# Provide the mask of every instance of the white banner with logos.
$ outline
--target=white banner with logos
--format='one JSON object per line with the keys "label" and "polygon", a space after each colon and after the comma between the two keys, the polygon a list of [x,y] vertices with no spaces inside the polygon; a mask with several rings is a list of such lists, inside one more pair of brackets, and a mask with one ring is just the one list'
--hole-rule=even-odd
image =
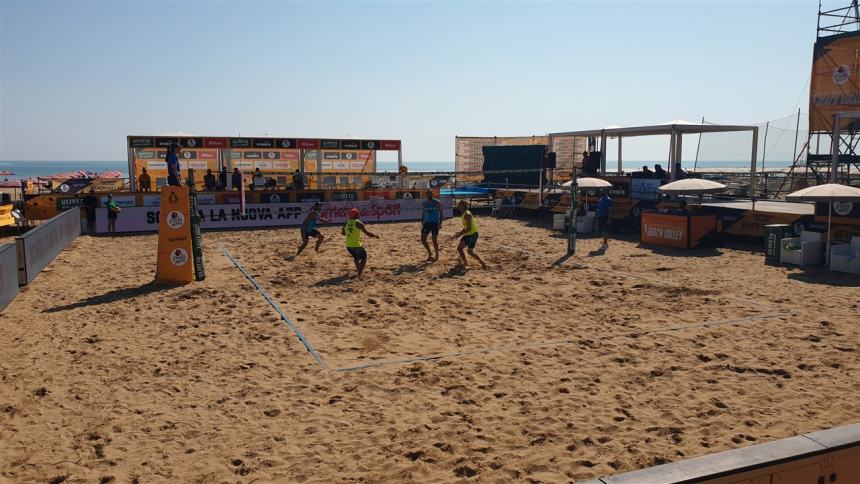
{"label": "white banner with logos", "polygon": [[80,208],[73,208],[50,219],[22,236],[16,237],[18,264],[18,285],[25,285],[31,282],[39,273],[45,267],[64,249],[79,236],[81,227],[80,218]]}
{"label": "white banner with logos", "polygon": [[[201,229],[210,229],[296,226],[301,224],[313,203],[266,203],[262,204],[246,204],[245,216],[240,214],[239,204],[225,204],[201,206],[202,218]],[[332,202],[324,202],[321,213],[322,217],[334,223],[342,223],[347,220],[349,208],[358,208],[361,213],[361,220],[367,223],[380,222],[417,220],[421,218],[423,200],[408,199],[404,200],[379,200]],[[158,230],[160,213],[158,207],[128,207],[122,209],[117,218],[116,225],[116,232],[153,232]],[[107,209],[98,208],[96,220],[96,232],[107,233]],[[442,198],[445,217],[450,218],[453,213],[452,198]]]}
{"label": "white banner with logos", "polygon": [[6,244],[0,245],[0,312],[14,299],[18,292],[18,270],[16,244]]}

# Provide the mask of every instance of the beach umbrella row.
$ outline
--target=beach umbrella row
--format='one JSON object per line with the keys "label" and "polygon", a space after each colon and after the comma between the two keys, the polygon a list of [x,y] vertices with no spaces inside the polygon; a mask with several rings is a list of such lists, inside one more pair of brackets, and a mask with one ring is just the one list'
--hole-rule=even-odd
{"label": "beach umbrella row", "polygon": [[830,183],[801,189],[786,196],[786,201],[801,202],[807,201],[816,202],[828,202],[828,220],[827,235],[826,256],[829,261],[831,243],[831,216],[834,202],[850,202],[855,203],[860,202],[860,188],[837,184]]}

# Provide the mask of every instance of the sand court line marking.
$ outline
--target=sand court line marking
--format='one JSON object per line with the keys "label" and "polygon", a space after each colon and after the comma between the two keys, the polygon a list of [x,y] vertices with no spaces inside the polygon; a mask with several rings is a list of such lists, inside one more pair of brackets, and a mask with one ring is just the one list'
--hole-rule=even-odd
{"label": "sand court line marking", "polygon": [[622,333],[595,338],[565,338],[543,342],[535,342],[512,346],[486,347],[463,351],[431,354],[408,358],[377,361],[333,369],[337,372],[350,372],[387,366],[406,365],[418,362],[498,352],[520,351],[526,349],[574,344],[586,341],[604,341],[624,337],[638,337],[687,329],[706,328],[728,325],[740,325],[752,322],[773,319],[794,313],[789,309],[782,309],[773,314],[758,315],[734,319],[672,326],[655,330]]}
{"label": "sand court line marking", "polygon": [[286,322],[308,351],[323,369],[329,369],[322,357],[316,351],[311,344],[294,323],[290,319],[280,307],[270,296],[267,292],[245,269],[241,264],[232,257],[224,245],[219,247],[225,256],[251,283],[263,296],[272,307],[280,316],[282,320]]}

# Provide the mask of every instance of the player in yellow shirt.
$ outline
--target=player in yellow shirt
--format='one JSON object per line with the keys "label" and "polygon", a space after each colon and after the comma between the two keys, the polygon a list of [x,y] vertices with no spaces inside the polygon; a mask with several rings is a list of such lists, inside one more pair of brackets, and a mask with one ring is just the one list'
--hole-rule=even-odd
{"label": "player in yellow shirt", "polygon": [[342,233],[346,238],[346,247],[349,254],[353,257],[357,272],[357,276],[361,275],[365,267],[367,260],[367,254],[361,243],[360,237],[362,232],[373,238],[378,238],[378,236],[369,232],[364,224],[359,220],[360,214],[358,208],[353,208],[349,210],[349,218],[342,228]]}
{"label": "player in yellow shirt", "polygon": [[474,251],[478,237],[478,227],[475,218],[467,208],[466,202],[462,200],[458,203],[461,219],[464,228],[450,238],[452,240],[460,236],[461,238],[457,249],[459,258],[458,267],[466,267],[468,264],[464,252],[464,248],[468,247],[468,254],[480,262],[482,268],[486,269],[487,265]]}

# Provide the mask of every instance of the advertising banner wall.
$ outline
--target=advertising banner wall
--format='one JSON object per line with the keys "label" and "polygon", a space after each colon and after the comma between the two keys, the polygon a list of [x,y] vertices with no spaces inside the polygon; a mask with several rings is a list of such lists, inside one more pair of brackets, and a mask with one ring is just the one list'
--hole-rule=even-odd
{"label": "advertising banner wall", "polygon": [[16,297],[18,290],[18,272],[16,244],[4,244],[0,246],[0,312]]}
{"label": "advertising banner wall", "polygon": [[22,236],[16,237],[18,264],[18,279],[19,285],[25,285],[31,282],[39,273],[45,267],[66,247],[80,235],[80,208],[74,208],[56,216]]}
{"label": "advertising banner wall", "polygon": [[819,38],[814,47],[810,93],[809,124],[811,131],[833,131],[833,115],[838,112],[853,111],[860,110],[860,83],[858,83],[858,57],[860,57],[860,32],[852,32],[832,36]]}
{"label": "advertising banner wall", "polygon": [[[296,226],[301,224],[314,202],[305,203],[270,203],[246,204],[245,215],[241,215],[239,204],[224,204],[201,206],[202,218],[201,229],[213,229]],[[374,200],[351,202],[324,202],[321,216],[336,223],[346,222],[349,208],[358,208],[361,212],[361,219],[366,223],[394,221],[419,220],[422,213],[422,199],[403,199],[401,200]],[[129,207],[123,209],[116,221],[116,232],[145,232],[158,230],[160,219],[160,207]],[[107,216],[106,209],[100,207],[97,211],[96,232],[103,233],[107,232]],[[441,198],[446,218],[453,216],[452,198]]]}

